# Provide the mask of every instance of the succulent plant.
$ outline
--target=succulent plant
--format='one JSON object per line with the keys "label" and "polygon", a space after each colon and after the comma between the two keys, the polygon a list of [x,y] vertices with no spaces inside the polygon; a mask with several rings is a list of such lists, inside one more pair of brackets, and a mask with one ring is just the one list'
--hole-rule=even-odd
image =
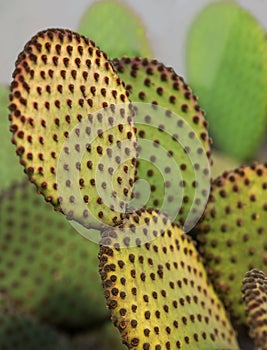
{"label": "succulent plant", "polygon": [[[35,321],[38,328],[43,322],[66,331],[72,339],[72,348],[79,350],[94,348],[151,349],[239,349],[236,332],[228,315],[246,324],[246,314],[241,292],[242,278],[247,270],[257,268],[266,273],[267,260],[266,256],[267,242],[264,237],[267,219],[267,164],[255,164],[227,172],[213,181],[210,195],[211,144],[204,113],[190,87],[174,71],[155,60],[125,57],[111,60],[92,41],[79,34],[64,29],[48,29],[37,34],[28,42],[17,60],[11,87],[10,122],[17,153],[27,175],[47,201],[65,215],[56,214],[50,206],[37,196],[32,186],[26,181],[10,187],[0,195],[1,246],[0,271],[0,292],[8,296],[17,314]],[[267,88],[263,74],[266,66],[260,59],[254,60],[254,51],[251,59],[260,67],[243,79],[251,82],[251,89],[258,92],[256,97],[248,90],[247,100],[258,114],[260,126],[251,129],[259,143],[265,104],[262,98]],[[103,1],[91,7],[81,26],[89,24],[89,29],[96,40],[105,32],[104,24],[94,36],[98,19],[117,7],[119,16],[126,16],[127,9],[115,1]],[[233,16],[244,21],[255,35],[255,51],[258,56],[264,46],[261,39],[262,30],[235,5],[221,3],[217,4],[231,24],[227,9],[232,8]],[[123,54],[143,54],[147,48],[135,45],[139,33],[125,45],[113,45],[114,51],[103,45],[113,58],[123,46]],[[244,282],[243,292],[245,301],[251,306],[249,290],[255,286],[249,277]],[[233,146],[236,150],[232,154],[243,160],[251,154],[245,149]],[[99,247],[77,234],[76,230],[100,244],[100,276],[97,269]],[[216,82],[215,97],[223,91],[226,74]],[[264,327],[251,333],[259,345],[261,336],[265,336]],[[236,116],[240,96],[233,98],[233,91],[228,89]],[[106,322],[111,313],[113,323],[118,329],[124,345],[119,341],[117,330],[111,331],[111,324]],[[226,112],[228,103],[217,103],[218,112]],[[247,42],[240,38],[240,51],[250,49]],[[232,44],[226,49],[226,59],[232,55]],[[205,210],[204,214],[196,228],[187,234]],[[244,60],[243,70],[247,73],[250,60]],[[56,337],[53,346],[59,347],[57,333]],[[217,12],[216,5],[211,5],[210,10]],[[110,311],[105,310],[104,296]],[[225,135],[219,120],[217,126]],[[192,238],[196,231],[198,243]],[[83,332],[73,338],[73,332]],[[120,26],[120,35],[126,36]]]}
{"label": "succulent plant", "polygon": [[66,330],[85,329],[91,326],[104,321],[108,316],[105,306],[105,301],[98,272],[98,246],[79,235],[63,216],[57,213],[35,193],[33,185],[27,182],[22,182],[3,192],[0,198],[0,220],[1,224],[0,237],[1,258],[0,263],[0,291],[7,293],[18,309],[31,314],[38,319]]}
{"label": "succulent plant", "polygon": [[[158,215],[155,210],[144,210],[128,216],[126,223],[111,229],[103,233],[102,246],[100,253],[100,271],[107,300],[107,304],[111,311],[114,324],[119,328],[123,340],[129,349],[214,349],[223,348],[238,349],[234,332],[227,318],[225,310],[209,282],[200,258],[191,239],[183,233],[179,226],[173,223],[165,215]],[[154,239],[144,245],[136,243],[136,247],[126,248],[137,236],[151,234]]]}
{"label": "succulent plant", "polygon": [[194,90],[199,97],[201,106],[205,109],[210,126],[210,132],[216,147],[227,154],[241,160],[247,160],[253,158],[265,136],[267,121],[266,115],[267,107],[266,99],[267,89],[267,63],[266,56],[267,46],[265,30],[253,16],[234,2],[220,1],[209,5],[199,14],[194,22],[188,35],[186,60],[188,75],[188,80]]}
{"label": "succulent plant", "polygon": [[244,301],[246,304],[246,311],[248,315],[248,323],[251,328],[251,336],[255,341],[255,345],[259,347],[263,350],[267,350],[267,279],[262,271],[254,269],[246,273],[245,277],[243,281],[243,287],[242,289]]}
{"label": "succulent plant", "polygon": [[30,316],[26,314],[19,313],[7,296],[1,293],[0,294],[0,348],[4,350],[12,350],[16,349],[21,350],[60,350],[70,350],[73,348],[67,338],[53,330],[48,326],[40,323]]}
{"label": "succulent plant", "polygon": [[103,0],[91,4],[87,11],[84,14],[78,26],[78,32],[90,38],[93,38],[98,44],[109,56],[114,58],[121,57],[126,55],[130,57],[135,56],[151,57],[152,55],[150,44],[147,38],[145,28],[139,17],[125,4],[116,0]]}
{"label": "succulent plant", "polygon": [[[18,153],[29,177],[38,187],[47,200],[57,207],[62,209],[68,218],[73,218],[89,228],[99,228],[106,224],[113,224],[120,220],[122,203],[130,198],[132,183],[134,179],[133,159],[135,155],[134,147],[130,148],[126,145],[133,143],[135,138],[132,122],[132,113],[128,105],[127,93],[106,56],[93,42],[78,34],[70,31],[58,29],[50,29],[37,34],[28,42],[17,60],[11,87],[11,128],[14,134],[13,141],[16,145]],[[102,180],[100,184],[95,183],[97,170]],[[102,188],[103,196],[99,195],[98,185]],[[120,164],[125,154],[129,159]],[[106,204],[106,198],[114,198]],[[107,185],[113,183],[112,189]]]}
{"label": "succulent plant", "polygon": [[231,172],[227,172],[213,181],[210,199],[203,217],[197,228],[201,233],[198,237],[200,251],[204,257],[207,270],[218,294],[224,301],[227,310],[231,312],[233,318],[246,323],[246,318],[242,296],[240,292],[243,277],[246,271],[255,268],[267,271],[267,242],[266,233],[267,211],[267,164],[253,164],[255,165],[241,167]]}
{"label": "succulent plant", "polygon": [[[134,120],[139,140],[138,144],[144,139],[153,142],[151,153],[148,152],[147,142],[144,147],[140,146],[137,165],[138,178],[145,180],[150,186],[151,195],[146,204],[167,211],[172,218],[177,220],[188,229],[192,228],[201,215],[206,203],[205,200],[209,194],[205,191],[210,186],[210,141],[207,131],[207,124],[203,112],[197,102],[197,98],[183,79],[176,74],[172,68],[168,68],[158,61],[138,58],[124,58],[112,61],[125,85],[131,100],[139,110]],[[140,195],[145,192],[142,187],[139,191]],[[149,110],[148,104],[152,104]]]}

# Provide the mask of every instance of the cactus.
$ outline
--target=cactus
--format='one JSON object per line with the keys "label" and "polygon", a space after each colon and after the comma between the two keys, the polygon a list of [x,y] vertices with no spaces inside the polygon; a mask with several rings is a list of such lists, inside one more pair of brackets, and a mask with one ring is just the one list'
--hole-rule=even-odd
{"label": "cactus", "polygon": [[44,202],[36,193],[32,184],[24,182],[14,186],[2,193],[0,201],[0,220],[1,224],[0,245],[1,250],[0,271],[0,291],[7,293],[14,302],[17,308],[33,315],[37,318],[65,329],[86,329],[92,325],[98,324],[107,318],[108,314],[106,310],[98,269],[98,246],[87,240],[76,232],[63,216],[53,211],[49,204]]}
{"label": "cactus", "polygon": [[104,0],[91,4],[87,11],[84,14],[78,26],[78,32],[87,37],[92,37],[109,56],[115,58],[125,56],[136,56],[151,57],[152,55],[149,41],[147,39],[144,26],[139,17],[126,5],[116,0]]}
{"label": "cactus", "polygon": [[[223,348],[238,349],[234,333],[225,311],[208,280],[200,258],[191,239],[183,233],[177,224],[172,223],[166,216],[157,214],[155,210],[147,209],[128,216],[124,224],[110,229],[103,233],[102,244],[100,252],[100,271],[107,300],[107,305],[111,310],[113,322],[120,331],[123,340],[129,349],[214,349]],[[149,233],[153,239],[141,246],[141,237]],[[131,245],[132,240],[137,247],[126,248]]]}
{"label": "cactus", "polygon": [[245,323],[246,319],[242,297],[240,290],[243,277],[247,271],[253,268],[262,269],[266,274],[267,270],[267,240],[266,236],[267,210],[267,164],[255,164],[251,166],[244,166],[230,172],[226,172],[220,177],[213,181],[210,199],[201,222],[198,226],[199,234],[198,239],[201,253],[204,257],[206,266],[217,293],[222,298],[227,309],[231,312],[232,316],[236,321]]}
{"label": "cactus", "polygon": [[253,16],[234,2],[220,1],[211,4],[201,12],[194,22],[188,35],[186,63],[187,63],[188,80],[199,97],[201,106],[205,109],[210,126],[210,132],[215,146],[228,155],[241,160],[251,159],[259,149],[264,137],[267,123],[266,115],[267,105],[266,101],[267,87],[267,62],[266,57],[267,47],[265,30]]}
{"label": "cactus", "polygon": [[262,271],[254,269],[248,272],[247,272],[243,281],[243,286],[242,291],[244,300],[246,304],[246,311],[248,315],[248,323],[251,328],[250,334],[253,339],[255,339],[255,345],[259,347],[263,350],[267,350],[267,279]]}
{"label": "cactus", "polygon": [[215,178],[216,178],[221,175],[224,171],[228,171],[236,169],[240,164],[237,160],[230,157],[218,151],[214,150],[213,149],[212,156],[213,161],[212,172],[212,177]]}
{"label": "cactus", "polygon": [[67,338],[53,330],[48,326],[40,323],[28,315],[23,314],[18,312],[8,297],[1,293],[0,294],[0,348],[4,350],[15,350],[13,349],[22,350],[71,350],[72,348]]}
{"label": "cactus", "polygon": [[72,342],[75,350],[89,350],[87,349],[108,350],[112,349],[119,350],[127,350],[126,346],[122,344],[121,338],[118,330],[114,328],[112,323],[109,319],[109,322],[107,322],[102,326],[92,330],[86,334],[79,335],[75,336]]}
{"label": "cactus", "polygon": [[[209,193],[201,193],[210,187],[210,171],[209,167],[210,151],[210,141],[207,131],[207,125],[203,112],[197,102],[197,98],[182,78],[177,75],[173,70],[154,60],[135,58],[124,58],[112,60],[120,78],[124,81],[132,102],[136,103],[141,112],[135,116],[135,124],[140,142],[144,139],[155,143],[149,159],[147,147],[140,151],[137,164],[138,177],[147,181],[150,185],[151,193],[146,205],[161,209],[165,200],[167,204],[164,208],[173,219],[179,220],[186,230],[192,227],[201,214],[205,206],[205,197]],[[188,215],[196,210],[197,215],[193,218]],[[152,103],[150,110],[146,105]],[[141,187],[140,194],[145,192]],[[159,155],[160,147],[163,153]],[[158,108],[154,110],[155,104]],[[168,166],[171,161],[173,165]],[[202,202],[201,206],[198,201]]]}
{"label": "cactus", "polygon": [[[133,143],[135,138],[132,122],[132,113],[127,104],[127,94],[121,81],[115,73],[105,54],[91,41],[80,35],[67,30],[51,29],[39,33],[28,42],[17,60],[11,87],[10,117],[13,140],[17,147],[17,151],[28,175],[48,201],[62,210],[69,219],[73,218],[89,228],[98,228],[120,221],[122,214],[121,207],[130,197],[134,174],[133,159],[135,155],[134,148],[126,145]],[[117,166],[126,154],[128,159]],[[108,204],[104,203],[107,198],[113,198]],[[98,186],[103,189],[100,197]],[[109,184],[114,185],[111,190]],[[99,177],[95,178],[98,171]]]}
{"label": "cactus", "polygon": [[23,173],[22,168],[18,163],[18,160],[15,154],[14,149],[10,141],[11,136],[9,130],[8,112],[9,98],[9,90],[8,86],[0,85],[0,137],[1,141],[0,154],[1,169],[0,176],[0,191],[9,186],[13,181],[20,180],[26,177]]}

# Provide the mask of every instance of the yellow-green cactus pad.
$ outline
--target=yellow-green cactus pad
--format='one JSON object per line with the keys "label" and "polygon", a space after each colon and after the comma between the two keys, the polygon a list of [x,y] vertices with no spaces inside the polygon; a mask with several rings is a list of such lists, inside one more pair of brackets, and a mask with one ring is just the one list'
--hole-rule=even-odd
{"label": "yellow-green cactus pad", "polygon": [[79,24],[78,29],[79,33],[80,33],[87,37],[93,38],[108,55],[113,58],[125,56],[136,56],[151,57],[152,54],[149,42],[147,38],[145,28],[139,17],[135,14],[133,10],[121,2],[116,0],[103,0],[91,4],[87,11],[84,14]]}
{"label": "yellow-green cactus pad", "polygon": [[9,186],[12,182],[16,180],[21,180],[24,176],[22,167],[18,164],[18,158],[14,151],[15,149],[11,142],[11,134],[9,130],[10,125],[9,124],[8,116],[9,112],[8,110],[9,102],[9,90],[8,86],[0,85],[0,138],[1,142],[0,153],[0,158],[1,168],[0,177],[1,181],[0,186],[0,191]]}
{"label": "yellow-green cactus pad", "polygon": [[18,312],[8,297],[1,293],[0,294],[0,348],[3,350],[56,350],[69,350],[73,349],[68,340],[64,337],[48,326],[40,323],[28,315]]}
{"label": "yellow-green cactus pad", "polygon": [[[138,178],[146,181],[150,187],[150,195],[146,205],[161,209],[164,208],[172,219],[178,219],[186,231],[193,226],[202,214],[205,207],[210,185],[210,141],[207,130],[207,122],[194,94],[181,77],[176,74],[172,68],[168,68],[155,60],[135,58],[123,58],[119,60],[112,61],[120,77],[124,81],[132,102],[137,104],[138,110],[134,120],[137,131],[139,151],[137,164]],[[151,151],[148,155],[148,148],[139,145],[149,141],[151,145]],[[145,191],[141,188],[138,192],[142,195]]]}
{"label": "yellow-green cactus pad", "polygon": [[254,339],[256,344],[260,349],[265,350],[267,349],[267,279],[262,271],[254,269],[248,272],[247,272],[243,281],[243,287],[242,289],[244,302],[246,303],[246,311],[248,315],[248,324],[250,327],[250,336]]}
{"label": "yellow-green cactus pad", "polygon": [[213,181],[210,199],[202,220],[198,227],[201,232],[198,237],[200,247],[200,251],[204,257],[206,266],[216,291],[223,300],[228,311],[230,311],[234,319],[239,320],[245,323],[246,319],[244,308],[244,304],[242,300],[241,287],[243,277],[247,271],[253,268],[261,269],[266,273],[267,269],[267,164],[259,165],[255,164],[249,167],[242,167],[230,172],[226,172],[220,177]]}
{"label": "yellow-green cactus pad", "polygon": [[267,44],[265,30],[250,13],[240,7],[236,2],[220,1],[209,5],[201,12],[193,23],[188,36],[186,62],[189,82],[200,98],[200,103],[206,112],[210,127],[210,132],[215,145],[222,151],[241,160],[252,159],[265,135],[267,120],[267,104],[266,100],[267,90]]}
{"label": "yellow-green cactus pad", "polygon": [[105,300],[103,296],[101,282],[98,272],[98,245],[87,240],[77,233],[63,216],[56,213],[50,205],[46,203],[35,192],[34,186],[27,182],[23,182],[2,193],[0,200],[0,249],[1,253],[0,264],[0,291],[7,293],[18,308],[33,315],[37,318],[65,329],[84,329],[103,321],[108,315],[105,306]]}
{"label": "yellow-green cactus pad", "polygon": [[[238,349],[234,332],[223,307],[208,280],[204,267],[192,241],[177,225],[172,223],[165,215],[159,215],[156,211],[147,209],[128,216],[128,220],[123,225],[110,229],[103,233],[102,246],[100,252],[100,270],[108,306],[111,311],[114,324],[120,331],[123,340],[130,350],[166,349],[201,350],[225,348]],[[142,245],[134,238],[139,231],[139,236],[151,234],[155,239]],[[133,245],[132,240],[136,247],[127,248],[127,246]]]}
{"label": "yellow-green cactus pad", "polygon": [[49,29],[39,33],[28,42],[17,60],[11,87],[11,128],[13,132],[13,140],[17,147],[17,151],[28,175],[48,201],[63,211],[68,218],[72,218],[89,227],[98,228],[119,221],[124,210],[123,206],[130,196],[132,183],[134,179],[133,152],[133,143],[135,136],[132,123],[132,113],[128,104],[128,98],[122,82],[115,73],[105,54],[91,41],[80,35],[67,30],[57,29]]}

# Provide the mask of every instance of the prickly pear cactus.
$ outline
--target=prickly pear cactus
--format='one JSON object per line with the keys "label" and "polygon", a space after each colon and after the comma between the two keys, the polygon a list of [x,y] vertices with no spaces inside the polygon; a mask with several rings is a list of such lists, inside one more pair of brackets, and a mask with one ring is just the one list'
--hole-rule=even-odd
{"label": "prickly pear cactus", "polygon": [[134,177],[133,159],[135,154],[133,144],[135,137],[132,122],[132,113],[128,104],[127,93],[104,53],[91,41],[80,35],[67,30],[57,29],[49,29],[39,33],[28,42],[17,60],[11,87],[11,128],[13,132],[13,141],[16,145],[18,153],[28,175],[48,201],[63,211],[68,218],[73,218],[89,228],[99,228],[119,221],[124,210],[123,206],[131,196],[131,188]]}
{"label": "prickly pear cactus", "polygon": [[9,90],[8,86],[0,85],[0,141],[1,139],[0,156],[1,167],[0,178],[0,191],[10,185],[12,181],[24,179],[23,168],[18,164],[18,158],[14,151],[14,147],[11,143],[11,135],[9,131],[8,111],[9,99]]}
{"label": "prickly pear cactus", "polygon": [[115,328],[110,320],[109,320],[101,326],[100,326],[95,329],[90,330],[87,334],[78,335],[73,338],[73,346],[75,350],[106,350],[114,349],[115,350],[127,350],[127,348],[122,342],[119,331]]}
{"label": "prickly pear cactus", "polygon": [[[103,233],[102,246],[100,252],[100,270],[108,306],[111,311],[114,324],[119,328],[123,340],[129,349],[201,349],[205,350],[223,348],[238,349],[234,333],[225,311],[208,280],[200,258],[191,239],[183,233],[177,224],[173,224],[165,215],[159,215],[156,211],[148,209],[130,215],[123,225],[110,229]],[[140,236],[152,234],[151,241],[140,245]],[[134,242],[136,246],[127,249]]]}
{"label": "prickly pear cactus", "polygon": [[256,345],[263,350],[267,350],[267,279],[262,271],[254,269],[248,272],[247,272],[243,281],[243,287],[242,289],[244,302],[246,303],[246,311],[248,315],[248,324],[251,330],[250,335],[255,341]]}
{"label": "prickly pear cactus", "polygon": [[[186,230],[192,228],[204,210],[210,185],[210,141],[207,131],[207,124],[203,112],[197,102],[197,98],[192,92],[189,86],[173,70],[154,60],[135,58],[124,58],[112,61],[119,75],[124,82],[129,93],[131,101],[136,103],[138,109],[135,118],[135,125],[137,129],[139,152],[137,166],[138,178],[146,181],[150,186],[150,195],[146,205],[164,209],[174,219],[179,220]],[[148,147],[142,147],[143,140],[151,142],[151,152],[148,154]],[[141,187],[139,191],[140,196],[146,191]],[[149,109],[151,102],[153,106]]]}
{"label": "prickly pear cactus", "polygon": [[267,87],[267,62],[266,58],[267,46],[265,30],[250,13],[240,7],[236,2],[220,1],[208,5],[198,16],[194,22],[188,36],[186,60],[187,64],[188,80],[199,97],[201,105],[206,112],[210,127],[210,131],[215,146],[227,154],[241,160],[251,159],[258,150],[265,135],[267,121],[266,116],[267,105],[266,101]]}
{"label": "prickly pear cactus", "polygon": [[18,312],[9,299],[4,294],[0,293],[0,348],[4,350],[15,350],[13,349],[22,350],[56,350],[60,349],[65,350],[71,350],[72,348],[68,340],[46,325],[40,323],[30,316]]}
{"label": "prickly pear cactus", "polygon": [[211,196],[202,221],[197,227],[201,232],[198,237],[200,247],[200,251],[204,257],[207,270],[214,285],[216,291],[223,300],[226,307],[231,313],[234,319],[241,321],[245,323],[246,319],[242,297],[240,290],[243,277],[247,271],[253,268],[261,269],[265,274],[267,270],[267,180],[267,164],[255,164],[249,167],[241,167],[231,172],[226,172],[220,177],[213,181]]}
{"label": "prickly pear cactus", "polygon": [[91,4],[87,11],[84,14],[78,26],[78,32],[87,37],[92,37],[109,56],[115,58],[125,56],[134,56],[151,57],[152,54],[149,42],[147,38],[145,28],[139,17],[125,4],[116,0],[103,0]]}
{"label": "prickly pear cactus", "polygon": [[98,246],[84,238],[76,232],[63,216],[57,213],[35,193],[34,186],[26,181],[1,194],[0,201],[0,248],[1,252],[0,269],[0,291],[7,293],[18,308],[32,314],[37,318],[65,329],[84,329],[103,321],[108,316],[105,305],[98,269]]}

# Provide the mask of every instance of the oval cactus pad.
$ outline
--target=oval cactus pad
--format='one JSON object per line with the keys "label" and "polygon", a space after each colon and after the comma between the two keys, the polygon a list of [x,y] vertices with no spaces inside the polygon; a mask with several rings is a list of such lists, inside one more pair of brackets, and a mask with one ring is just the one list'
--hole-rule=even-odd
{"label": "oval cactus pad", "polygon": [[255,268],[267,273],[267,164],[256,164],[249,167],[242,167],[230,172],[226,172],[220,177],[213,181],[210,199],[203,217],[202,222],[197,226],[201,233],[198,237],[201,252],[204,257],[206,266],[216,291],[223,300],[227,308],[231,313],[234,319],[239,320],[245,323],[245,308],[242,299],[241,288],[243,277],[248,270]]}
{"label": "oval cactus pad", "polygon": [[[207,124],[203,112],[197,102],[197,98],[181,77],[176,74],[172,68],[168,68],[155,60],[135,58],[123,58],[119,60],[113,60],[114,65],[125,84],[133,104],[138,109],[134,118],[134,122],[137,130],[138,146],[137,173],[137,179],[141,179],[147,183],[150,191],[147,206],[165,210],[171,218],[178,221],[182,224],[185,232],[193,227],[203,213],[208,197],[210,185],[210,141],[207,130]],[[139,190],[140,196],[145,192],[141,186]],[[150,142],[151,148],[150,153],[146,145]]]}
{"label": "oval cactus pad", "polygon": [[267,116],[267,104],[266,100],[267,90],[267,49],[266,32],[253,16],[233,1],[216,1],[205,8],[196,18],[188,35],[186,64],[187,62],[188,79],[193,88],[200,98],[200,103],[206,112],[210,127],[210,132],[216,147],[230,156],[242,160],[252,159],[258,150],[266,134]]}
{"label": "oval cactus pad", "polygon": [[[208,280],[200,258],[191,239],[183,233],[181,229],[164,215],[160,215],[154,210],[147,209],[137,212],[129,216],[124,225],[110,229],[103,233],[102,247],[100,251],[100,270],[108,306],[111,311],[114,324],[120,330],[122,338],[129,349],[141,350],[156,349],[180,349],[201,350],[225,348],[238,349],[234,332],[228,320],[224,309]],[[129,228],[134,232],[140,225],[143,226],[143,234],[152,233],[156,239],[143,245],[136,245],[135,247],[125,248],[125,242],[133,239],[133,235],[125,236],[125,229]]]}
{"label": "oval cactus pad", "polygon": [[103,0],[92,3],[88,9],[84,14],[78,26],[78,32],[87,37],[92,37],[110,57],[115,58],[125,56],[144,56],[142,57],[152,56],[150,44],[147,38],[145,28],[140,18],[135,14],[133,10],[124,3],[116,0]]}
{"label": "oval cactus pad", "polygon": [[[131,197],[131,188],[135,171],[133,166],[134,148],[132,144],[135,137],[133,129],[131,113],[128,103],[127,94],[121,81],[115,73],[105,54],[91,41],[80,35],[67,30],[51,29],[39,33],[28,42],[17,60],[11,87],[11,127],[14,135],[13,140],[17,147],[17,151],[29,177],[37,186],[40,192],[55,206],[62,209],[68,218],[75,219],[87,227],[99,228],[119,221],[124,210],[124,202]],[[98,170],[104,179],[101,185],[105,196],[100,196],[96,187],[96,174]],[[106,181],[113,184],[112,191],[105,189]],[[107,154],[105,166],[100,159]],[[122,158],[126,153],[127,158],[123,164]],[[115,198],[113,203],[109,198]],[[110,200],[105,204],[106,199]]]}
{"label": "oval cactus pad", "polygon": [[30,314],[39,319],[66,330],[71,329],[86,329],[92,325],[104,321],[108,316],[102,291],[101,282],[98,271],[98,254],[99,246],[85,239],[75,231],[63,215],[56,213],[50,205],[37,195],[34,186],[28,182],[23,182],[13,186],[0,195],[0,249],[1,253],[0,266],[0,291],[6,292],[14,302],[18,309]]}

